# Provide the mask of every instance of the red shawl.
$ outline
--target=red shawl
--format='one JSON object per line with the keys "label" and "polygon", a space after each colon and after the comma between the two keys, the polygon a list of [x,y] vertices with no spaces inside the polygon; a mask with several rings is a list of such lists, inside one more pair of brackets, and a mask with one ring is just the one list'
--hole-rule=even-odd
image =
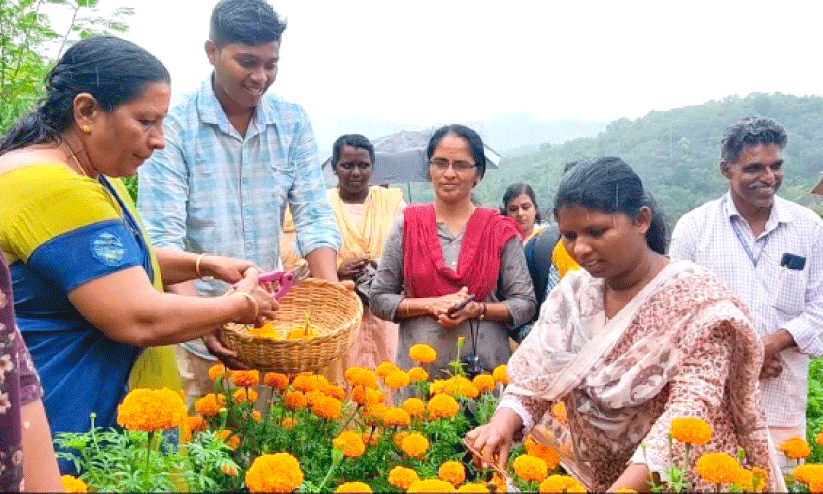
{"label": "red shawl", "polygon": [[510,239],[519,235],[519,229],[514,221],[489,208],[477,208],[468,220],[458,259],[457,272],[444,263],[443,254],[438,238],[434,208],[432,204],[422,205],[410,205],[405,208],[403,240],[404,252],[404,286],[406,296],[416,298],[441,296],[456,292],[465,286],[470,294],[474,294],[477,301],[485,300],[496,286],[499,274],[503,248]]}

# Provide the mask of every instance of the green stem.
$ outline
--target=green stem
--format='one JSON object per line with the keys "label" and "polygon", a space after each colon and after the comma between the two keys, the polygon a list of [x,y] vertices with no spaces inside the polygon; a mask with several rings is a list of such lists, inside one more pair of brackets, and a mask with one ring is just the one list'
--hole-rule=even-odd
{"label": "green stem", "polygon": [[146,460],[145,479],[148,487],[150,479],[150,458],[151,446],[154,434],[154,430],[148,433],[147,449]]}
{"label": "green stem", "polygon": [[316,489],[315,492],[319,493],[324,492],[324,488],[333,475],[336,471],[343,458],[343,454],[338,450],[333,450],[333,461],[332,465],[324,479]]}

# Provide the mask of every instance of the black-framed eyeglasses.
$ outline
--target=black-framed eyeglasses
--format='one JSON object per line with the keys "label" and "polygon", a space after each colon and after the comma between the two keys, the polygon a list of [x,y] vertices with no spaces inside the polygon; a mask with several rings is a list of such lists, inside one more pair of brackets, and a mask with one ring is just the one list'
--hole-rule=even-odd
{"label": "black-framed eyeglasses", "polygon": [[429,165],[434,167],[441,171],[446,171],[450,166],[456,171],[461,172],[465,172],[470,170],[476,167],[476,164],[465,161],[457,161],[451,162],[448,160],[440,158],[435,158],[429,161]]}

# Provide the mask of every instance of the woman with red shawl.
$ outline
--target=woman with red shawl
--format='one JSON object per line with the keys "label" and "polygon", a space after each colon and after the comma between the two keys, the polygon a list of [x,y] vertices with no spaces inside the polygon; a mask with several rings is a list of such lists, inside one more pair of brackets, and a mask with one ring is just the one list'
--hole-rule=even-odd
{"label": "woman with red shawl", "polygon": [[483,178],[486,166],[483,143],[478,134],[465,126],[456,124],[440,128],[432,135],[427,150],[430,178],[435,194],[434,203],[408,206],[387,239],[370,294],[370,305],[374,314],[383,319],[399,322],[398,365],[407,369],[414,365],[409,358],[410,347],[421,342],[437,350],[437,358],[428,367],[430,378],[442,378],[449,362],[457,357],[457,337],[466,337],[462,357],[469,373],[488,372],[507,361],[510,356],[507,331],[518,327],[532,318],[536,304],[517,226],[511,219],[501,216],[494,209],[476,207],[472,201],[472,190]]}

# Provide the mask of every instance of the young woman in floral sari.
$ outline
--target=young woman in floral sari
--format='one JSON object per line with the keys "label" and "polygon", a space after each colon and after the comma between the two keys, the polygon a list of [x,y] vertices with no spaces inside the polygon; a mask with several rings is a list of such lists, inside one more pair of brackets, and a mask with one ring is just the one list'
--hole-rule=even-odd
{"label": "young woman in floral sari", "polygon": [[[652,478],[659,480],[670,464],[669,430],[673,417],[698,417],[708,422],[713,432],[710,442],[693,448],[686,478],[697,491],[715,487],[694,476],[692,464],[703,452],[723,452],[735,455],[739,447],[745,449],[745,466],[767,468],[771,490],[785,490],[778,470],[773,468],[775,456],[769,441],[757,383],[764,351],[743,305],[709,272],[689,262],[670,262],[665,255],[665,227],[636,174],[620,158],[602,158],[591,163],[581,163],[561,179],[554,209],[567,250],[584,269],[568,273],[553,291],[541,309],[540,319],[508,364],[509,384],[492,420],[467,434],[467,441],[484,454],[483,460],[504,462],[513,440],[531,431],[552,404],[565,404],[566,418],[546,417],[549,442],[560,452],[564,468],[593,491],[612,491],[621,487],[647,492]],[[672,457],[683,458],[684,445],[674,441]]]}

